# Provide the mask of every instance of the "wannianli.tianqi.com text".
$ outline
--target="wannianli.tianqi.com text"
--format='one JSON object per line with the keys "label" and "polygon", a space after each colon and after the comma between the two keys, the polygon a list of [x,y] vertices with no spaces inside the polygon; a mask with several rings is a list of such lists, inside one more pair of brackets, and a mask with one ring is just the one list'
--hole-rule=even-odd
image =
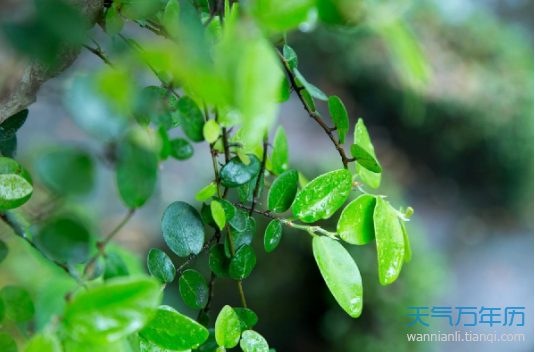
{"label": "wannianli.tianqi.com text", "polygon": [[478,334],[469,332],[465,332],[463,335],[459,330],[451,334],[440,333],[440,331],[435,334],[407,334],[408,341],[416,341],[420,342],[427,341],[446,342],[450,341],[457,342],[491,342],[491,343],[504,341],[507,342],[513,342],[524,341],[524,334]]}

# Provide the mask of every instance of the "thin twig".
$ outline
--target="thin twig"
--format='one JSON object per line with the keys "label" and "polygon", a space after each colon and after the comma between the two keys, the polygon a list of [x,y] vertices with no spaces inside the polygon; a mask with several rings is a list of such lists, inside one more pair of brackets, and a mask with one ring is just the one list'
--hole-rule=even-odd
{"label": "thin twig", "polygon": [[263,175],[265,170],[266,164],[267,155],[268,141],[268,136],[267,131],[264,136],[263,145],[263,154],[260,171],[258,175],[253,193],[253,199],[250,212],[249,213],[250,217],[253,214],[256,203],[256,201],[259,196],[259,192]]}
{"label": "thin twig", "polygon": [[109,58],[105,56],[105,55],[101,50],[97,49],[95,49],[85,44],[82,46],[91,52],[96,55],[109,66],[114,67],[114,65]]}

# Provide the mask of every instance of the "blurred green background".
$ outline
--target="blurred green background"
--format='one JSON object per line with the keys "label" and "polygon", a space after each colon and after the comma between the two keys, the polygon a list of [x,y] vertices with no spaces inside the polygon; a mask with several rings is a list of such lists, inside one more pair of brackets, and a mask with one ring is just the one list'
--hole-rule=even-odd
{"label": "blurred green background", "polygon": [[[345,103],[353,126],[359,116],[366,122],[386,177],[377,194],[387,194],[394,205],[411,205],[416,211],[407,227],[412,239],[413,261],[405,265],[398,281],[387,287],[379,286],[375,246],[348,247],[363,276],[365,308],[361,317],[353,320],[339,308],[326,287],[312,256],[309,235],[284,228],[282,244],[268,256],[263,249],[263,230],[267,224],[264,218],[257,218],[257,233],[253,244],[259,259],[252,276],[243,283],[249,305],[260,316],[257,328],[277,351],[526,351],[533,350],[533,114],[533,3],[529,1],[426,1],[422,0],[386,5],[375,21],[348,31],[337,28],[304,28],[289,35],[288,42],[299,55],[300,68],[308,79],[329,95],[339,95]],[[406,333],[436,333],[437,328],[407,327],[411,320],[406,315],[408,306],[519,306],[526,306],[526,325],[513,333],[524,333],[527,341],[506,344],[408,343]],[[175,200],[192,201],[197,191],[211,181],[211,164],[207,144],[199,144],[192,160],[167,162],[160,172],[158,191],[117,237],[115,249],[126,254],[132,272],[145,271],[144,258],[150,248],[166,249],[160,230],[160,219],[166,207]],[[19,161],[31,171],[37,152],[50,144],[81,145],[99,154],[101,146],[84,135],[73,123],[63,105],[63,93],[74,74],[102,67],[101,61],[86,51],[69,70],[42,86],[36,103],[30,107],[29,119],[19,132]],[[10,245],[11,253],[0,269],[1,286],[16,282],[30,290],[40,308],[60,304],[72,283],[64,273],[44,261],[0,223],[0,237]],[[339,167],[339,157],[324,132],[309,118],[295,96],[282,105],[279,121],[285,128],[289,140],[291,165],[310,178]],[[62,205],[83,215],[95,235],[109,232],[127,211],[116,194],[113,171],[100,164],[97,189],[90,197]],[[231,279],[217,279],[212,311],[217,313],[224,304],[240,305],[236,285]],[[24,210],[37,216],[50,201],[37,180],[37,191]],[[181,302],[176,282],[165,292],[165,300],[185,313],[196,314]],[[192,264],[208,278],[209,272],[207,256],[203,255]],[[390,15],[402,18],[395,26],[383,27],[380,20]],[[102,37],[99,28],[92,29],[94,37]],[[336,223],[325,221],[325,227],[333,229]],[[156,84],[147,72],[147,83]],[[319,112],[326,112],[326,105],[319,105]],[[444,327],[443,332],[452,333],[454,328]],[[175,265],[184,260],[174,256]]]}

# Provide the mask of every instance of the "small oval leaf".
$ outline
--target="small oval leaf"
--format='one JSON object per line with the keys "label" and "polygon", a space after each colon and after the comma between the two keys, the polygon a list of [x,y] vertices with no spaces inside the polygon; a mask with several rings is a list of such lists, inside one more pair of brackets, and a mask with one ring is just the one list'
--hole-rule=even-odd
{"label": "small oval leaf", "polygon": [[242,337],[240,344],[241,349],[245,352],[269,352],[269,347],[267,342],[261,335],[256,332],[252,330],[248,330],[243,332]]}
{"label": "small oval leaf", "polygon": [[353,244],[363,245],[372,241],[375,237],[375,232],[373,219],[373,215],[376,204],[376,197],[371,195],[364,194],[359,197],[347,205],[347,207],[343,210],[337,225],[337,232],[344,241]]}
{"label": "small oval leaf", "polygon": [[241,280],[247,278],[250,274],[256,264],[256,256],[252,247],[246,244],[241,247],[236,253],[236,254],[231,260],[229,268],[229,273],[232,278],[236,280]]}
{"label": "small oval leaf", "polygon": [[280,175],[273,183],[268,194],[268,209],[277,213],[282,213],[288,210],[291,206],[297,193],[299,178],[297,170],[288,170]]}
{"label": "small oval leaf", "polygon": [[168,255],[164,252],[158,249],[153,248],[149,252],[147,258],[147,264],[150,274],[163,283],[169,283],[173,281],[176,274],[176,270],[174,265]]}
{"label": "small oval leaf", "polygon": [[202,250],[205,234],[201,218],[196,209],[184,202],[177,201],[171,204],[166,210],[162,218],[161,227],[165,242],[174,253],[181,257],[186,257],[192,254],[197,254]]}
{"label": "small oval leaf", "polygon": [[249,181],[257,175],[258,175],[260,170],[261,165],[260,161],[255,155],[251,154],[249,155],[250,161],[249,165],[244,164],[237,156],[231,159],[228,163],[224,165],[220,172],[221,180],[221,184],[225,187],[237,187]]}
{"label": "small oval leaf", "polygon": [[237,314],[230,306],[226,305],[220,312],[216,320],[215,325],[215,335],[218,345],[227,348],[232,348],[236,346],[240,340],[241,328],[240,320]]}
{"label": "small oval leaf", "polygon": [[282,233],[282,227],[281,222],[277,219],[273,219],[266,228],[264,240],[264,246],[267,253],[272,252],[278,245],[281,239]]}

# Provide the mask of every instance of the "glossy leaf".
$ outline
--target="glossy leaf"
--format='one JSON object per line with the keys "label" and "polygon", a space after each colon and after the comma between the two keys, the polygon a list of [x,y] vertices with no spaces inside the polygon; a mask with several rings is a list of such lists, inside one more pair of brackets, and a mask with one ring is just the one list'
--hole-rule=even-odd
{"label": "glossy leaf", "polygon": [[149,272],[162,283],[169,283],[173,281],[175,277],[176,271],[174,264],[166,253],[158,249],[153,248],[149,252],[147,258],[147,264]]}
{"label": "glossy leaf", "polygon": [[237,157],[232,158],[228,163],[223,166],[220,172],[221,184],[225,187],[237,187],[249,181],[253,178],[259,173],[261,165],[260,160],[253,154],[249,155],[251,161],[249,165],[246,165]]}
{"label": "glossy leaf", "polygon": [[122,144],[119,150],[119,160],[116,167],[116,181],[120,196],[126,205],[131,209],[143,206],[152,194],[156,186],[157,178],[158,158],[152,149],[141,141],[131,138]]}
{"label": "glossy leaf", "polygon": [[198,201],[203,201],[208,199],[215,195],[217,191],[217,185],[215,182],[211,182],[210,184],[201,190],[196,194],[195,199]]}
{"label": "glossy leaf", "polygon": [[188,269],[181,274],[179,281],[179,287],[181,296],[185,303],[190,307],[194,309],[201,309],[205,307],[208,301],[208,289],[207,284],[205,280],[201,274],[194,270]]}
{"label": "glossy leaf", "polygon": [[247,352],[269,352],[269,347],[267,342],[261,335],[256,332],[252,330],[248,330],[243,332],[240,344],[242,351]]}
{"label": "glossy leaf", "polygon": [[18,350],[17,345],[15,341],[11,336],[6,333],[0,333],[0,351],[5,352],[17,352]]}
{"label": "glossy leaf", "polygon": [[221,230],[225,229],[224,228],[226,223],[226,219],[225,212],[222,205],[216,200],[214,200],[210,205],[212,216],[212,217],[219,228]]}
{"label": "glossy leaf", "polygon": [[47,252],[51,257],[60,262],[66,262],[83,263],[88,259],[90,244],[90,233],[84,224],[73,215],[53,216],[41,225],[37,226],[35,232],[39,246]]}
{"label": "glossy leaf", "polygon": [[[245,231],[231,231],[234,247],[235,251],[237,251],[244,245],[249,245],[252,243],[256,230],[256,223],[254,217],[249,217],[247,221],[247,225]],[[225,252],[227,257],[231,258],[230,243],[229,239],[227,234],[227,238],[225,242]]]}
{"label": "glossy leaf", "polygon": [[216,197],[214,197],[214,201],[215,200],[221,204],[224,210],[225,217],[227,222],[231,221],[234,217],[236,213],[236,208],[228,201],[227,200]]}
{"label": "glossy leaf", "polygon": [[283,55],[290,68],[292,71],[297,68],[298,64],[298,58],[296,52],[290,46],[286,45],[284,45],[283,50]]}
{"label": "glossy leaf", "polygon": [[33,192],[33,182],[28,172],[20,165],[15,161],[9,158],[4,157],[0,157],[0,210],[5,210],[17,208],[29,200]]}
{"label": "glossy leaf", "polygon": [[349,121],[347,112],[345,107],[341,100],[336,96],[330,96],[328,102],[329,112],[333,121],[334,125],[336,126],[339,139],[341,144],[344,144],[345,142],[346,135],[349,130]]}
{"label": "glossy leaf", "polygon": [[121,13],[126,17],[132,20],[143,20],[148,18],[156,14],[159,10],[163,8],[164,4],[163,2],[151,0],[123,0],[121,4]]}
{"label": "glossy leaf", "polygon": [[68,304],[64,314],[63,324],[68,335],[78,341],[85,341],[95,344],[103,344],[116,341],[140,329],[151,320],[161,299],[161,286],[154,279],[122,277],[110,280],[103,285],[93,288],[88,291],[79,294]]}
{"label": "glossy leaf", "polygon": [[404,253],[404,242],[403,233],[397,213],[383,198],[377,196],[377,202],[374,213],[374,222],[379,268],[379,276],[381,285],[387,285],[395,281],[399,275],[403,263]]}
{"label": "glossy leaf", "polygon": [[9,252],[9,250],[5,242],[0,239],[0,263],[2,263],[6,258]]}
{"label": "glossy leaf", "polygon": [[256,264],[256,256],[253,249],[249,245],[245,244],[237,251],[234,257],[232,257],[229,268],[229,274],[233,279],[240,280],[247,278],[250,274]]}
{"label": "glossy leaf", "polygon": [[24,288],[17,286],[6,286],[0,290],[0,299],[4,302],[5,310],[5,316],[11,320],[17,322],[24,322],[30,320],[34,316],[35,310],[32,299],[29,294]]}
{"label": "glossy leaf", "polygon": [[297,193],[299,177],[297,170],[289,170],[280,175],[273,183],[268,194],[268,209],[277,213],[282,213],[288,210],[291,206]]}
{"label": "glossy leaf", "polygon": [[200,142],[204,140],[203,131],[204,123],[204,119],[201,110],[194,100],[187,96],[179,99],[178,103],[177,108],[179,112],[179,116],[180,122],[185,133],[188,138],[195,142]]}
{"label": "glossy leaf", "polygon": [[297,69],[293,69],[293,71],[296,77],[305,88],[310,94],[313,97],[320,100],[327,101],[328,99],[327,97],[320,89],[313,85],[309,83]]}
{"label": "glossy leaf", "polygon": [[341,244],[335,240],[325,236],[314,236],[313,241],[313,251],[315,259],[322,275],[329,289],[338,303],[351,317],[356,318],[361,315],[363,304],[363,290],[361,276],[357,266],[353,259]]}
{"label": "glossy leaf", "polygon": [[292,207],[292,211],[295,216],[304,222],[309,223],[322,219],[326,219],[333,215],[343,204],[351,191],[352,179],[351,173],[347,170],[343,169],[330,172],[322,175],[314,179],[301,190],[297,196]]}
{"label": "glossy leaf", "polygon": [[126,264],[119,254],[113,252],[109,252],[111,253],[107,253],[105,260],[105,268],[103,277],[105,281],[113,278],[126,276],[130,275]]}
{"label": "glossy leaf", "polygon": [[250,329],[256,325],[258,321],[258,317],[257,316],[251,309],[245,308],[233,308],[240,320],[241,330],[242,332],[246,330]]}
{"label": "glossy leaf", "polygon": [[[239,186],[238,191],[240,199],[242,203],[252,202],[254,196],[253,194],[256,188],[257,179],[259,176],[258,174],[249,181]],[[261,178],[257,196],[260,198],[264,188],[264,174],[260,175]]]}
{"label": "glossy leaf", "polygon": [[209,120],[204,124],[203,129],[203,134],[204,138],[207,142],[211,144],[215,142],[219,137],[221,133],[221,128],[217,122],[213,120]]}
{"label": "glossy leaf", "polygon": [[33,336],[25,350],[25,352],[62,352],[61,345],[59,339],[55,335],[48,333],[41,334],[40,333]]}
{"label": "glossy leaf", "polygon": [[400,223],[403,234],[405,252],[404,253],[404,261],[406,262],[410,262],[412,257],[412,253],[409,239],[408,234],[406,230],[405,224],[403,220],[400,220]]}
{"label": "glossy leaf", "polygon": [[275,174],[280,174],[288,170],[288,146],[285,132],[282,126],[279,126],[274,139],[272,157],[272,169]]}
{"label": "glossy leaf", "polygon": [[372,241],[375,237],[375,233],[373,215],[376,204],[376,197],[371,195],[364,194],[359,197],[347,205],[347,206],[342,212],[337,225],[337,232],[344,241],[353,244],[363,245]]}
{"label": "glossy leaf", "polygon": [[229,276],[229,270],[230,260],[225,253],[225,248],[223,244],[219,243],[211,247],[210,251],[209,260],[209,265],[211,270],[219,277],[225,278]]}
{"label": "glossy leaf", "polygon": [[53,192],[65,196],[81,196],[90,192],[94,187],[96,172],[94,162],[91,156],[83,150],[71,147],[67,148],[53,148],[45,153],[37,160],[35,167],[38,178]]}
{"label": "glossy leaf", "polygon": [[179,313],[169,306],[160,306],[154,319],[144,328],[140,332],[140,336],[160,347],[164,349],[175,351],[182,351],[196,348],[202,344],[208,339],[209,333],[207,329],[192,319]]}
{"label": "glossy leaf", "polygon": [[378,162],[376,158],[370,154],[363,148],[357,144],[353,144],[350,148],[351,154],[355,158],[357,163],[361,166],[372,172],[377,173],[381,173],[382,169]]}
{"label": "glossy leaf", "polygon": [[111,36],[113,36],[119,33],[122,29],[124,25],[124,22],[122,18],[117,11],[114,6],[110,6],[106,12],[105,19],[105,23],[106,33]]}
{"label": "glossy leaf", "polygon": [[267,28],[277,31],[284,31],[293,29],[298,27],[299,24],[307,20],[309,12],[314,6],[316,1],[314,0],[294,0],[289,2],[284,0],[261,0],[253,2],[252,6],[252,11],[260,23]]}
{"label": "glossy leaf", "polygon": [[235,347],[238,343],[240,339],[241,331],[241,326],[239,317],[236,313],[230,306],[227,305],[223,307],[218,316],[215,323],[215,335],[218,345],[227,348],[231,348]]}
{"label": "glossy leaf", "polygon": [[171,250],[180,257],[186,257],[192,254],[198,254],[202,249],[205,234],[201,218],[196,209],[184,202],[179,201],[171,204],[164,213],[161,224],[163,236],[165,241]]}
{"label": "glossy leaf", "polygon": [[170,140],[170,155],[174,158],[178,160],[186,160],[192,157],[194,153],[194,150],[192,146],[186,139],[182,138],[177,138]]}
{"label": "glossy leaf", "polygon": [[169,34],[173,37],[177,37],[179,33],[180,29],[179,21],[180,7],[178,0],[169,0],[165,8],[162,21],[164,26]]}
{"label": "glossy leaf", "polygon": [[[360,117],[355,127],[354,136],[354,143],[360,146],[370,154],[371,156],[376,157],[374,147],[372,143],[366,127],[363,121]],[[361,179],[368,185],[373,188],[378,188],[380,184],[381,180],[381,174],[372,172],[361,166],[357,163],[357,172]]]}
{"label": "glossy leaf", "polygon": [[272,252],[278,245],[281,239],[282,233],[282,227],[281,222],[277,219],[273,219],[266,228],[264,240],[264,246],[267,253]]}

